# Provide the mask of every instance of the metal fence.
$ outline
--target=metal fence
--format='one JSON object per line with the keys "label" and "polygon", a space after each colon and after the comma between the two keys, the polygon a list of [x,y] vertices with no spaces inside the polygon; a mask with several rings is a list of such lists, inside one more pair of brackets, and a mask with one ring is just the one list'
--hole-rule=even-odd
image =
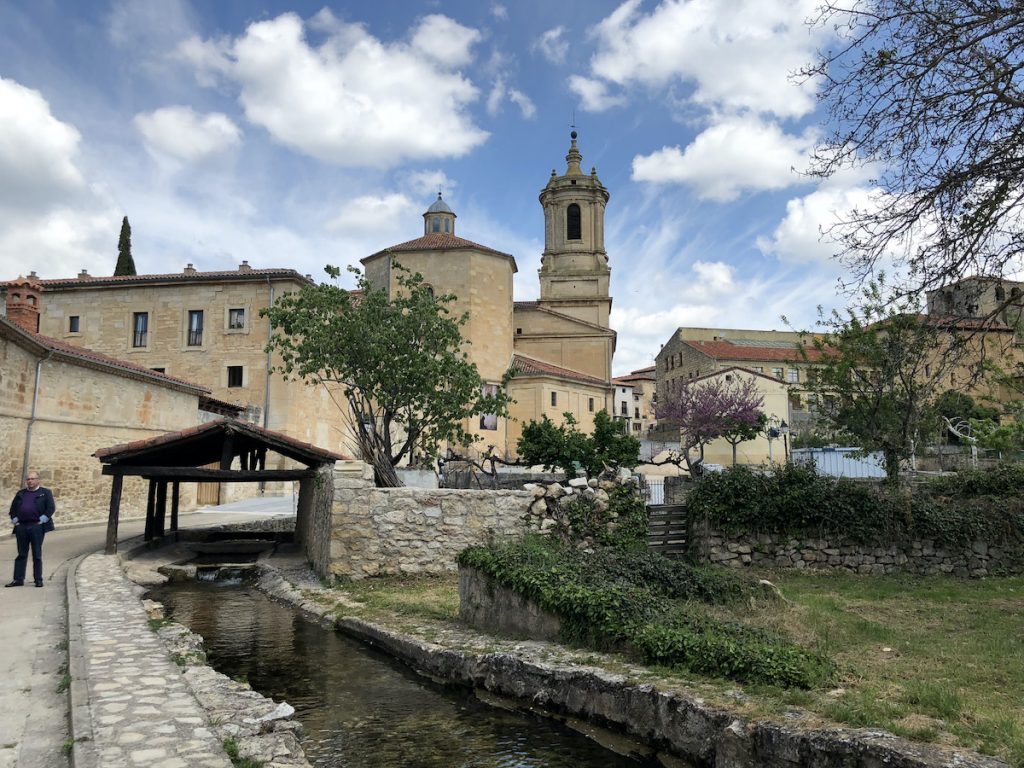
{"label": "metal fence", "polygon": [[665,491],[664,478],[660,477],[647,477],[640,475],[641,491],[642,489],[645,499],[646,506],[661,505],[665,503]]}
{"label": "metal fence", "polygon": [[793,449],[789,455],[794,464],[813,465],[820,474],[836,477],[857,478],[881,478],[885,476],[884,461],[881,452],[861,454],[858,447],[841,447],[839,448],[815,448]]}

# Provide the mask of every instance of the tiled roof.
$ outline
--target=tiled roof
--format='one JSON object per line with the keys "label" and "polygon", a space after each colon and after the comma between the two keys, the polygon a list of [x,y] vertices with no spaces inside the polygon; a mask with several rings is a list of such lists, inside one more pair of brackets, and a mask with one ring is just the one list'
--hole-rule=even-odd
{"label": "tiled roof", "polygon": [[69,358],[133,378],[143,378],[181,389],[187,389],[199,394],[210,394],[208,389],[195,383],[159,372],[131,362],[111,357],[90,349],[69,344],[63,341],[28,331],[6,320],[0,320],[4,329],[11,330],[64,358]]}
{"label": "tiled roof", "polygon": [[538,375],[556,376],[562,378],[603,386],[608,386],[604,380],[576,371],[549,363],[524,356],[520,354],[515,354],[510,368],[514,368],[518,373],[525,376]]}
{"label": "tiled roof", "polygon": [[36,281],[45,289],[51,290],[128,285],[190,282],[231,282],[264,281],[268,278],[291,279],[312,285],[313,280],[293,269],[278,268],[254,269],[248,270],[232,270],[203,272],[131,275],[119,276],[93,276],[53,279],[40,279]]}
{"label": "tiled roof", "polygon": [[[741,346],[725,341],[683,341],[687,345],[696,350],[719,360],[740,360],[758,362],[776,362],[799,361],[803,359],[798,350],[791,346],[776,347],[748,346]],[[820,359],[822,353],[812,347],[806,347],[807,359],[812,361]]]}
{"label": "tiled roof", "polygon": [[272,446],[276,444],[285,446],[301,454],[333,461],[350,459],[345,456],[293,438],[282,433],[260,427],[251,423],[227,419],[219,419],[214,421],[184,429],[177,432],[167,433],[135,441],[96,450],[93,455],[105,463],[113,463],[123,454],[136,454],[152,448],[168,445],[208,433],[214,433],[218,431],[231,431],[243,433],[266,442]]}
{"label": "tiled roof", "polygon": [[447,233],[431,233],[421,237],[383,249],[367,258],[372,258],[381,254],[433,250],[473,249],[513,259],[511,255]]}

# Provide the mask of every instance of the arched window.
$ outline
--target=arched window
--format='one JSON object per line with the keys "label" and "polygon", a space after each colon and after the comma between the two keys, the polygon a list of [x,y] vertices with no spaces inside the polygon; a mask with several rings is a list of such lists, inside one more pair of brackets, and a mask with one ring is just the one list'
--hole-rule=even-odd
{"label": "arched window", "polygon": [[1005,289],[1001,286],[997,286],[995,289],[995,296],[996,300],[1001,302],[1005,300]]}
{"label": "arched window", "polygon": [[450,221],[446,218],[444,221],[444,232],[448,233],[450,230]]}
{"label": "arched window", "polygon": [[573,203],[568,206],[566,211],[567,237],[568,240],[578,240],[582,239],[581,232],[581,212],[578,204]]}
{"label": "arched window", "polygon": [[440,232],[441,223],[440,218],[436,216],[432,218],[432,232]]}

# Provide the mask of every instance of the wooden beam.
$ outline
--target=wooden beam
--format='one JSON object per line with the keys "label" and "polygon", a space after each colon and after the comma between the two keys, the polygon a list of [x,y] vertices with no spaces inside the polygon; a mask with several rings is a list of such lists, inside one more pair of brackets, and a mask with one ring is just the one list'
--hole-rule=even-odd
{"label": "wooden beam", "polygon": [[144,541],[151,541],[153,537],[153,530],[155,506],[156,486],[156,481],[150,478],[149,483],[144,533]]}
{"label": "wooden beam", "polygon": [[179,508],[180,486],[180,481],[174,480],[172,486],[172,497],[171,520],[171,531],[178,531],[178,516]]}
{"label": "wooden beam", "polygon": [[105,554],[115,554],[117,551],[117,537],[119,518],[119,509],[121,498],[123,480],[123,476],[114,476],[112,483],[106,539]]}
{"label": "wooden beam", "polygon": [[142,477],[195,482],[251,482],[281,480],[300,480],[306,477],[314,477],[318,471],[313,468],[285,470],[226,470],[191,467],[130,466],[106,465],[101,472],[105,475],[138,476]]}
{"label": "wooden beam", "polygon": [[155,519],[154,532],[156,536],[163,537],[165,533],[165,526],[167,499],[167,480],[162,480],[157,482],[157,493],[155,511]]}

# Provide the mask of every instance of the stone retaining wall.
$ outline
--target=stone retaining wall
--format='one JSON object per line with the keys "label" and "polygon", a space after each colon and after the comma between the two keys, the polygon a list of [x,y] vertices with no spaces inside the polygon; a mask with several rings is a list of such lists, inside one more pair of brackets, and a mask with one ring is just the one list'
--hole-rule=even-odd
{"label": "stone retaining wall", "polygon": [[387,574],[423,574],[453,572],[457,568],[456,557],[462,549],[491,541],[521,537],[526,530],[525,513],[534,496],[528,491],[490,491],[445,489],[373,488],[372,469],[358,473],[345,468],[334,475],[334,496],[329,515],[315,513],[312,527],[314,534],[307,552],[320,576],[358,579]]}
{"label": "stone retaining wall", "polygon": [[954,547],[938,544],[931,540],[914,540],[878,545],[864,544],[836,538],[805,539],[800,540],[785,536],[766,534],[731,536],[712,530],[707,537],[694,542],[694,551],[705,552],[709,562],[735,567],[764,566],[806,569],[840,570],[864,574],[908,573],[922,575],[948,574],[964,577],[980,577],[1024,573],[1024,545],[992,545],[983,541],[976,541],[969,545]]}

